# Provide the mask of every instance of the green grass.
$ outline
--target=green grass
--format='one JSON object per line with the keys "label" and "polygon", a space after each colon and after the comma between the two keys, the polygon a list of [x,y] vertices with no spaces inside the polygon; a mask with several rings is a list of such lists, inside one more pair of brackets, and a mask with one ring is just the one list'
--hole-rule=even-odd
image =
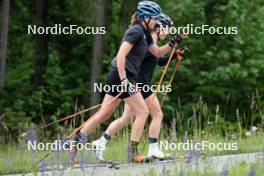
{"label": "green grass", "polygon": [[[253,170],[255,174],[255,176],[264,176],[264,167],[263,163],[257,162],[248,164],[244,162],[242,162],[238,164],[231,167],[230,169],[226,170],[228,176],[248,176],[250,170]],[[212,170],[212,169],[197,170],[191,168],[186,165],[182,165],[179,167],[175,168],[171,168],[168,170],[164,170],[163,173],[164,175],[169,176],[218,176],[222,174]],[[149,176],[158,176],[158,174],[156,170],[154,169],[152,169],[148,171],[145,173]]]}
{"label": "green grass", "polygon": [[[244,162],[239,163],[241,164],[235,166],[231,168],[230,173],[230,175],[239,176],[243,175],[247,175],[248,174],[250,169],[254,170],[254,171],[256,175],[257,176],[263,176],[264,174],[264,163],[254,163],[248,164]],[[244,174],[241,174],[242,173]]]}
{"label": "green grass", "polygon": [[[32,152],[28,151],[25,142],[20,141],[18,145],[13,145],[9,144],[5,145],[0,145],[0,174],[20,173],[25,172],[36,172],[38,168],[31,169],[32,165],[37,161],[49,151],[39,151],[32,154]],[[221,142],[230,143],[230,142],[238,144],[238,151],[211,151],[205,150],[205,156],[220,155],[235,153],[256,152],[260,152],[264,147],[263,133],[256,133],[249,137],[235,138],[231,139],[225,138],[218,136],[208,135],[200,136],[200,139],[197,135],[190,136],[190,140],[194,140],[197,142],[204,140],[206,140],[213,143],[217,143]],[[105,152],[105,159],[108,159],[124,161],[127,159],[127,148],[129,136],[128,130],[124,129],[119,135],[115,137],[108,143],[107,148]],[[94,153],[91,151],[79,151],[79,156],[83,157],[85,161],[89,161],[89,163],[94,163],[96,162]],[[147,136],[145,133],[140,144],[139,147],[141,153],[146,154],[148,149],[148,144]],[[56,152],[53,152],[45,161],[48,165],[52,165],[56,164]],[[69,152],[63,152],[60,157],[61,164],[66,165],[69,158],[70,157]],[[178,150],[174,152],[178,156],[185,156],[189,153],[186,151]],[[235,166],[232,171],[235,174],[240,171]],[[178,142],[182,142],[183,138],[180,138],[175,141]],[[161,140],[165,140],[164,136],[167,136],[163,133]],[[203,175],[203,173],[196,173],[196,175]],[[175,151],[167,151],[172,153]],[[188,175],[192,175],[191,171]],[[243,166],[237,166],[238,168]]]}

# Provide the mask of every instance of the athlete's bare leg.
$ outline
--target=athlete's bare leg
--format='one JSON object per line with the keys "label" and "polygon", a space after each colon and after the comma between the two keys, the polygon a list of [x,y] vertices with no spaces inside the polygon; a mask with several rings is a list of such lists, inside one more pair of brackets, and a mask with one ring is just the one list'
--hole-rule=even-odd
{"label": "athlete's bare leg", "polygon": [[100,126],[100,124],[104,122],[112,116],[110,115],[112,115],[119,104],[121,100],[119,99],[114,100],[111,104],[109,104],[114,98],[114,97],[107,94],[105,96],[102,104],[100,110],[93,115],[81,130],[80,132],[85,135],[91,134],[94,130]]}

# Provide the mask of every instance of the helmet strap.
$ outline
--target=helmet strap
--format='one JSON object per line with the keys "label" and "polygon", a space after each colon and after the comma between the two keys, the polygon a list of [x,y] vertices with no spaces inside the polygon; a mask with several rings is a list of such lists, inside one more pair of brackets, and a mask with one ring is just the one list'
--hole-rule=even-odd
{"label": "helmet strap", "polygon": [[158,41],[160,41],[160,32],[157,32]]}
{"label": "helmet strap", "polygon": [[146,20],[144,18],[143,20],[148,30],[150,31],[150,30],[149,26],[148,26],[152,18],[153,17],[149,17],[148,21],[146,23]]}

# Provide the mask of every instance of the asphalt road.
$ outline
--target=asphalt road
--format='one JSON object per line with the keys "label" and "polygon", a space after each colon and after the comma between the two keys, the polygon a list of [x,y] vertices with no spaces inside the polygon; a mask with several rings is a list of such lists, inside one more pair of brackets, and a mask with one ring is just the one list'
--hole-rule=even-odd
{"label": "asphalt road", "polygon": [[[92,165],[88,165],[82,168],[68,168],[61,171],[52,171],[40,172],[36,175],[43,176],[63,175],[70,176],[80,176],[84,175],[93,176],[137,176],[148,175],[151,173],[155,173],[163,176],[166,171],[172,171],[170,172],[176,171],[178,172],[185,169],[198,169],[196,170],[212,169],[218,172],[222,172],[224,168],[228,168],[243,161],[248,163],[255,162],[259,159],[263,158],[263,153],[248,153],[244,154],[226,155],[220,156],[208,157],[204,159],[200,158],[191,160],[188,164],[184,162],[176,161],[165,161],[158,163],[152,164],[154,163],[144,164],[126,164],[120,165],[120,169],[116,170],[117,169],[112,169],[105,167],[96,167]],[[33,176],[33,173],[27,173],[26,176]],[[22,176],[22,174],[15,174],[18,176]]]}

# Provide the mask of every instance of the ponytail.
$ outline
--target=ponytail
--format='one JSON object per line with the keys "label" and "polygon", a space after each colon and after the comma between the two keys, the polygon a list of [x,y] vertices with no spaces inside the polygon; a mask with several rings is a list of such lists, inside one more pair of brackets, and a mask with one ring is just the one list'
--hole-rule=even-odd
{"label": "ponytail", "polygon": [[131,25],[140,24],[141,21],[138,16],[137,12],[136,12],[132,15],[131,20]]}

